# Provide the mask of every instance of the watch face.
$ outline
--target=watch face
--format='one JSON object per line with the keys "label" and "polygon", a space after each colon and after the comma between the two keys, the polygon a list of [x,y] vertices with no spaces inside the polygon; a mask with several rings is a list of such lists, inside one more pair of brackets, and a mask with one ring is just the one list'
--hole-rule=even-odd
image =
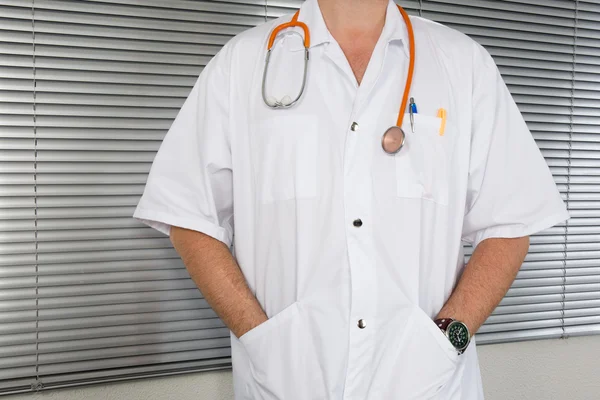
{"label": "watch face", "polygon": [[447,334],[450,341],[454,347],[460,350],[465,349],[469,342],[469,332],[467,326],[460,322],[453,322],[448,326],[447,330]]}

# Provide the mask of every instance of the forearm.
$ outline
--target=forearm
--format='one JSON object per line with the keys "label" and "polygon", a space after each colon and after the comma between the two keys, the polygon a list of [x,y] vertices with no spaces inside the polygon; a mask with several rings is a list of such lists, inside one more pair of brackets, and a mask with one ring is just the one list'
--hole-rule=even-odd
{"label": "forearm", "polygon": [[454,291],[442,309],[438,314],[437,318],[444,318],[449,317],[461,321],[466,324],[473,335],[486,320],[503,298],[513,282],[521,266],[529,248],[529,237],[511,239],[502,239],[494,238],[485,240],[478,245],[467,265]]}
{"label": "forearm", "polygon": [[172,243],[182,259],[192,279],[202,293],[207,302],[235,335],[239,337],[251,329],[268,319],[249,287],[238,265],[225,244],[203,233],[172,226],[170,235]]}

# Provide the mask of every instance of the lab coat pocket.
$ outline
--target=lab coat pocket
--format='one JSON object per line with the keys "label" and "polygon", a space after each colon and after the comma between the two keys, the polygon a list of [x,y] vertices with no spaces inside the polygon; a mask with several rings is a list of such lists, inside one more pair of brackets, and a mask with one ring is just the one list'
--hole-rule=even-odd
{"label": "lab coat pocket", "polygon": [[404,147],[395,156],[397,197],[418,198],[435,202],[442,205],[448,205],[449,178],[448,163],[453,135],[451,125],[446,124],[443,135],[439,133],[443,119],[419,114],[415,114],[414,134],[411,129],[409,113],[404,118],[402,127],[406,135]]}
{"label": "lab coat pocket", "polygon": [[317,197],[317,158],[318,146],[317,117],[310,115],[289,114],[285,110],[271,112],[277,114],[261,120],[255,126],[253,138],[256,188],[259,200],[263,204],[292,199],[305,199]]}
{"label": "lab coat pocket", "polygon": [[286,308],[262,324],[243,335],[239,339],[244,346],[250,360],[251,374],[254,380],[250,392],[254,393],[257,400],[286,400],[290,399],[319,400],[326,398],[324,379],[309,329],[303,316],[300,305],[296,302]]}
{"label": "lab coat pocket", "polygon": [[381,371],[372,386],[377,389],[369,399],[382,399],[425,400],[443,399],[443,391],[451,381],[458,368],[459,358],[458,354],[449,341],[430,318],[419,307],[414,307],[411,312],[393,323],[390,327],[393,336],[393,347],[388,347],[382,356],[381,365]]}
{"label": "lab coat pocket", "polygon": [[[431,379],[429,387],[424,383],[423,388],[429,388],[432,393],[428,393],[418,398],[431,399],[445,398],[442,393],[455,375],[460,360],[458,352],[440,329],[436,325],[432,319],[427,315],[420,308],[416,307],[414,311],[415,322],[422,327],[422,334],[425,339],[424,344],[428,346],[423,348],[424,353],[422,359],[424,368],[429,368],[435,377]],[[438,347],[431,343],[430,339],[434,340]]]}

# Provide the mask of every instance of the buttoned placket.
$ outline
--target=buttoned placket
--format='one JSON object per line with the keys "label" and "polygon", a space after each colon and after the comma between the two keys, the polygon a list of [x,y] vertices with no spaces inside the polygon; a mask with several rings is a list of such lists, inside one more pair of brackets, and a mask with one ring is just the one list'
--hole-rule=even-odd
{"label": "buttoned placket", "polygon": [[373,135],[378,135],[373,130],[373,121],[377,118],[368,107],[368,99],[380,74],[387,50],[387,42],[377,44],[362,83],[357,89],[352,111],[351,122],[347,128],[344,158],[344,195],[347,247],[351,281],[351,309],[350,309],[348,358],[344,394],[345,399],[364,398],[366,386],[362,383],[367,377],[360,365],[373,354],[373,346],[377,345],[374,336],[377,330],[376,321],[374,320],[376,301],[374,293],[377,289],[375,247],[373,243],[372,194],[372,157]]}

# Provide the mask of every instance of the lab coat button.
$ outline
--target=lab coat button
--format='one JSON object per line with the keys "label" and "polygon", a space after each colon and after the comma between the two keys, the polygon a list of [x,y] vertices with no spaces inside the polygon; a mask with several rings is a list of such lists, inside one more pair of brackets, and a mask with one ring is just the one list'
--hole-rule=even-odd
{"label": "lab coat button", "polygon": [[361,318],[358,322],[358,326],[361,330],[362,329],[366,328],[366,322],[362,319]]}
{"label": "lab coat button", "polygon": [[353,122],[351,126],[351,130],[353,131],[357,131],[359,126],[357,122]]}
{"label": "lab coat button", "polygon": [[356,227],[360,227],[362,226],[362,222],[361,219],[357,219],[353,221],[353,225]]}

